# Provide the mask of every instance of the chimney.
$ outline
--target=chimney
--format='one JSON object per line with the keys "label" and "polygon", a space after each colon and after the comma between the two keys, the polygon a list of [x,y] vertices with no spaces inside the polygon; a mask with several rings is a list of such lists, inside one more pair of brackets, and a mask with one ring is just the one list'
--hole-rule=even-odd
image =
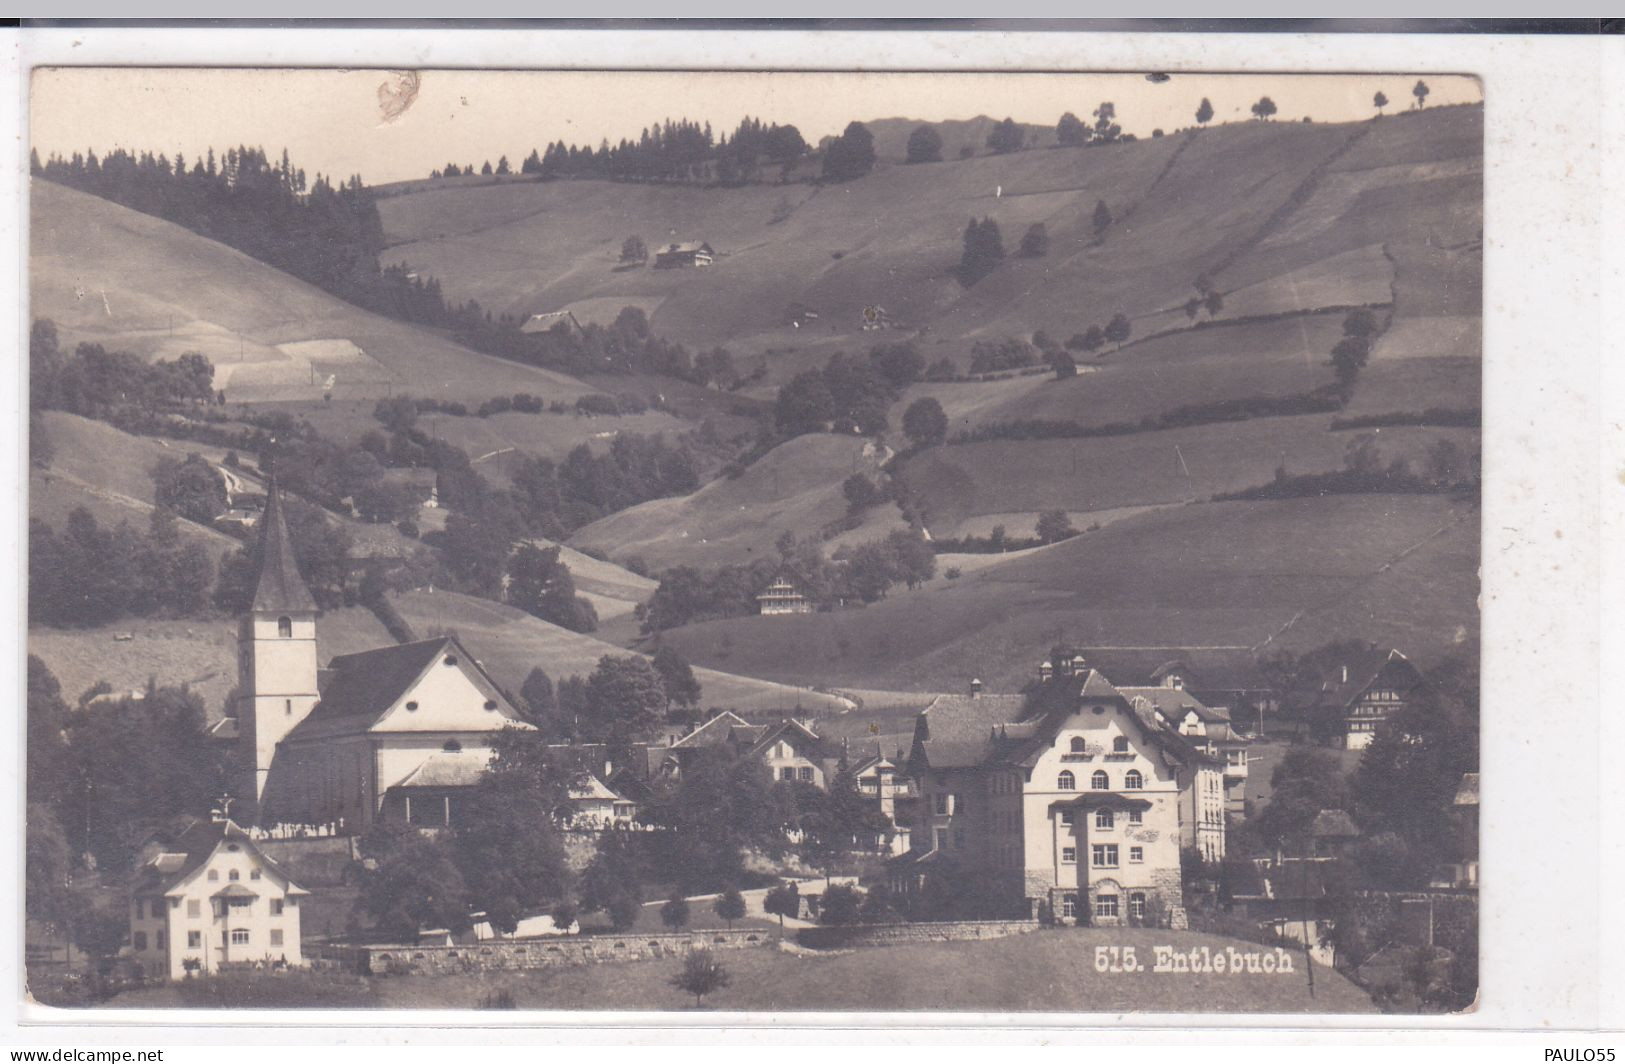
{"label": "chimney", "polygon": [[973,700],[979,698],[982,692],[982,681],[978,678],[973,678],[970,683],[970,696]]}

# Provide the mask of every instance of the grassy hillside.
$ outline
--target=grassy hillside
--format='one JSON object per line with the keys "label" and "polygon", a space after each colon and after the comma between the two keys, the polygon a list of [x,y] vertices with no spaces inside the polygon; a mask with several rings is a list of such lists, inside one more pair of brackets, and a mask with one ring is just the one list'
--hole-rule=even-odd
{"label": "grassy hillside", "polygon": [[736,618],[667,631],[663,638],[697,663],[800,683],[825,683],[908,690],[958,690],[977,676],[995,690],[1014,690],[1029,678],[1036,657],[1058,640],[1094,647],[1312,647],[1335,637],[1389,641],[1421,660],[1450,646],[1463,630],[1476,630],[1478,509],[1443,497],[1367,495],[1259,503],[1211,503],[1154,511],[915,592],[901,592],[869,608],[802,616]]}
{"label": "grassy hillside", "polygon": [[[162,458],[180,461],[193,451],[217,462],[224,456],[216,447],[135,436],[99,422],[58,411],[46,411],[42,416],[44,431],[55,451],[49,468],[30,467],[28,516],[43,520],[60,531],[73,508],[84,507],[105,527],[127,520],[139,531],[145,532],[156,500],[151,471]],[[238,541],[217,531],[183,520],[176,525],[183,536],[203,544],[217,561],[239,545]]]}
{"label": "grassy hillside", "polygon": [[[221,716],[228,693],[237,687],[237,630],[235,618],[224,616],[178,620],[132,618],[96,629],[55,629],[34,625],[28,633],[28,653],[40,656],[61,682],[64,695],[71,703],[84,691],[103,679],[119,691],[140,689],[153,677],[162,685],[188,685],[202,697],[210,721]],[[318,620],[318,638],[323,662],[335,655],[359,651],[394,642],[370,611],[357,607],[325,612]]]}
{"label": "grassy hillside", "polygon": [[[498,682],[516,692],[533,667],[541,666],[556,682],[570,675],[587,676],[605,654],[623,655],[629,651],[586,635],[570,632],[507,606],[454,593],[422,591],[395,596],[393,602],[420,637],[454,631]],[[845,700],[791,685],[753,679],[709,669],[696,669],[706,706],[725,706],[762,714],[790,713],[799,708],[816,713],[837,712],[850,706]]]}
{"label": "grassy hillside", "polygon": [[68,345],[89,341],[155,358],[172,358],[189,351],[203,352],[217,367],[215,383],[233,402],[320,398],[323,378],[336,374],[335,397],[372,398],[403,389],[444,399],[476,399],[522,391],[569,400],[592,390],[571,378],[478,354],[427,331],[360,310],[238,252],[165,221],[41,180],[31,182],[30,314],[56,320]]}
{"label": "grassy hillside", "polygon": [[[1389,300],[1392,275],[1383,248],[1432,241],[1450,247],[1478,233],[1481,110],[1461,107],[1351,124],[1242,123],[1107,148],[1049,148],[920,166],[885,164],[863,180],[829,188],[756,186],[731,190],[571,181],[448,189],[389,198],[380,208],[394,246],[385,255],[440,277],[448,292],[513,314],[633,300],[651,309],[657,330],[693,343],[728,342],[751,352],[790,345],[808,354],[872,339],[857,332],[861,307],[879,302],[910,327],[929,326],[931,354],[961,355],[973,338],[1047,330],[1062,338],[1123,309],[1143,332],[1169,324],[1203,272],[1238,300],[1228,316]],[[997,220],[1010,251],[1030,224],[1043,221],[1051,240],[1043,259],[1012,259],[968,291],[950,278],[966,219],[973,214]],[[634,233],[653,246],[666,239],[706,239],[720,252],[717,265],[707,270],[616,270],[619,242]],[[783,321],[786,306],[802,302],[822,315],[811,329],[793,331]],[[1097,240],[1091,215],[1103,199],[1117,221]]]}
{"label": "grassy hillside", "polygon": [[787,530],[801,538],[816,537],[821,529],[847,511],[839,483],[854,472],[873,472],[884,456],[865,440],[831,435],[808,435],[784,443],[747,468],[738,478],[714,480],[688,496],[647,502],[602,519],[577,531],[572,540],[576,545],[595,548],[618,558],[641,557],[653,571],[675,565],[713,566],[775,556],[774,543]]}
{"label": "grassy hillside", "polygon": [[[1340,469],[1348,443],[1358,432],[1328,432],[1331,414],[1259,419],[1121,436],[1080,439],[999,441],[935,448],[913,455],[903,465],[903,474],[920,499],[929,529],[937,536],[964,535],[966,519],[978,517],[977,535],[996,518],[1013,534],[1030,535],[1037,513],[1051,508],[1070,511],[1078,528],[1100,518],[1091,515],[1132,507],[1202,500],[1269,481],[1279,466],[1298,474]],[[1387,428],[1377,435],[1385,459],[1406,458],[1416,466],[1436,439],[1451,439],[1469,453],[1478,447],[1478,431],[1428,427]]]}

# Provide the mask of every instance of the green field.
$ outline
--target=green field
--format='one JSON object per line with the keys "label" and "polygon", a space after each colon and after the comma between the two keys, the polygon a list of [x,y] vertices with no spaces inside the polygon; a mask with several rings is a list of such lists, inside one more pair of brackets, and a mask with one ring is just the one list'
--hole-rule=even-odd
{"label": "green field", "polygon": [[57,322],[66,346],[87,341],[153,358],[173,358],[192,350],[206,355],[216,366],[215,386],[234,401],[320,400],[324,377],[335,374],[334,398],[373,398],[404,390],[437,398],[480,401],[493,395],[526,392],[568,401],[593,390],[572,378],[476,353],[424,330],[356,308],[245,255],[165,221],[41,180],[31,182],[30,314]]}
{"label": "green field", "polygon": [[[1349,440],[1357,433],[1327,431],[1332,415],[1318,414],[1213,424],[1156,432],[1081,439],[994,441],[928,449],[909,458],[902,468],[910,486],[920,496],[928,527],[935,536],[957,536],[969,531],[984,535],[993,520],[969,521],[983,515],[996,515],[1012,535],[1031,535],[1037,513],[1047,509],[1066,509],[1079,529],[1120,508],[1198,501],[1269,482],[1278,466],[1300,474],[1341,469]],[[1450,439],[1469,454],[1479,446],[1476,430],[1427,427],[1389,427],[1376,434],[1384,458],[1404,458],[1417,465],[1435,440]]]}
{"label": "green field", "polygon": [[[973,339],[1045,330],[1062,339],[1121,310],[1135,318],[1140,335],[1180,322],[1197,275],[1207,271],[1230,297],[1221,317],[1391,300],[1393,269],[1384,249],[1433,241],[1448,245],[1478,230],[1481,109],[1459,106],[1376,122],[1348,124],[1241,123],[1103,149],[1044,149],[927,166],[883,165],[862,181],[834,187],[753,186],[732,190],[572,181],[452,187],[386,198],[380,207],[392,246],[385,256],[439,277],[452,298],[472,297],[497,312],[523,314],[577,307],[594,316],[603,308],[633,302],[652,309],[656,331],[691,344],[725,343],[749,355],[795,347],[795,357],[768,359],[775,381],[838,348],[875,342],[857,330],[863,306],[880,303],[909,330],[920,329],[930,357],[964,358]],[[1034,222],[1046,225],[1051,250],[1040,259],[1012,258],[970,290],[952,280],[966,217],[996,220],[1009,249]],[[667,237],[707,240],[718,251],[717,265],[701,270],[616,269],[620,242],[635,233],[654,246]],[[795,331],[784,324],[787,306],[801,302],[821,315],[810,327]],[[1097,242],[1091,219],[1096,201],[1105,200],[1118,222]]]}
{"label": "green field", "polygon": [[[556,683],[570,675],[588,676],[604,654],[625,655],[628,651],[590,635],[576,634],[499,603],[445,591],[416,591],[394,596],[392,601],[420,639],[454,632],[500,685],[517,692],[533,667],[542,667]],[[703,689],[702,705],[735,708],[758,715],[791,715],[800,709],[815,713],[840,711],[850,704],[844,700],[797,686],[748,678],[708,668],[695,668]]]}
{"label": "green field", "polygon": [[799,616],[734,618],[667,631],[662,638],[699,664],[799,683],[909,690],[961,690],[976,676],[992,690],[1015,690],[1031,676],[1038,654],[1058,641],[1093,647],[1314,647],[1333,638],[1364,638],[1393,644],[1419,660],[1441,652],[1477,628],[1478,509],[1475,505],[1437,496],[1363,495],[1273,502],[1211,503],[1157,510],[915,592],[900,591],[868,608]]}
{"label": "green field", "polygon": [[802,539],[817,538],[823,527],[843,517],[847,506],[840,489],[841,481],[856,471],[874,474],[885,455],[864,439],[829,435],[806,435],[783,443],[747,468],[739,477],[714,480],[688,496],[650,501],[612,515],[579,529],[571,538],[574,545],[599,549],[620,560],[640,556],[653,572],[674,565],[716,566],[777,557],[773,544],[787,530]]}

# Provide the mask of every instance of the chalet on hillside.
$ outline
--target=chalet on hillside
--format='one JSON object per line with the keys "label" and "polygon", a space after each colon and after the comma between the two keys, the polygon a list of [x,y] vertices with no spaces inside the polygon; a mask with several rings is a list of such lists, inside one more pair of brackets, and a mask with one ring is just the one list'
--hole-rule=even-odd
{"label": "chalet on hillside", "polygon": [[702,267],[714,264],[715,252],[707,242],[694,242],[672,243],[656,251],[653,266],[657,268]]}
{"label": "chalet on hillside", "polygon": [[781,577],[757,596],[759,614],[765,616],[812,613],[812,606],[793,584]]}

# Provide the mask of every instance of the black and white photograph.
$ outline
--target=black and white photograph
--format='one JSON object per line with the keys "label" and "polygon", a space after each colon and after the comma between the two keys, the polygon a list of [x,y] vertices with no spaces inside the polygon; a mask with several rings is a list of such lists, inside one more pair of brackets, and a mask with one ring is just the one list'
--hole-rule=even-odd
{"label": "black and white photograph", "polygon": [[1485,107],[1496,88],[1459,67],[1321,74],[1233,67],[1093,71],[1082,48],[1074,71],[43,66],[29,76],[26,197],[26,999],[61,1015],[146,1010],[489,1010],[615,1013],[1042,1013],[1462,1016],[1478,1008]]}

